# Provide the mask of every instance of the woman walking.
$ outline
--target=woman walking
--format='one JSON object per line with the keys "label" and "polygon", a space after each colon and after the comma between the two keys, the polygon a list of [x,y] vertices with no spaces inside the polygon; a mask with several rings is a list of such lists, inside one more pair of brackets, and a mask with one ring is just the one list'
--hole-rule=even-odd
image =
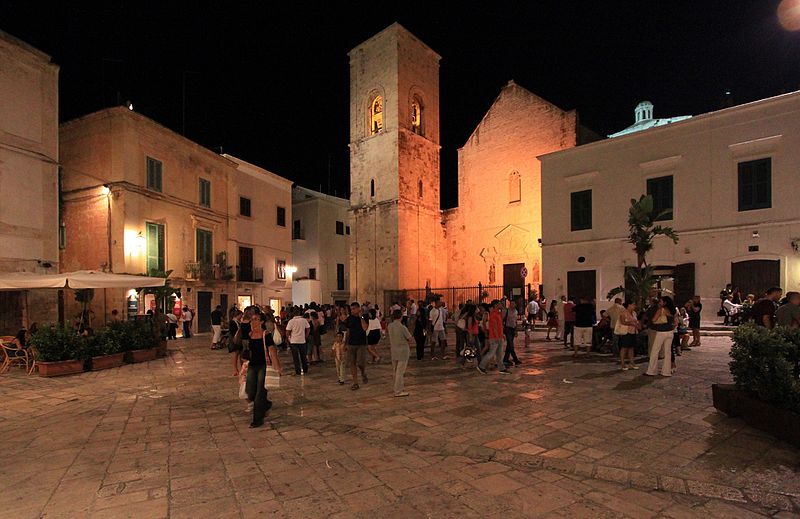
{"label": "woman walking", "polygon": [[249,343],[250,355],[245,387],[248,399],[253,405],[253,417],[250,427],[255,428],[263,425],[266,412],[271,408],[272,402],[268,400],[267,390],[265,386],[266,367],[271,366],[281,373],[280,361],[271,334],[266,331],[262,318],[262,314],[254,313],[250,319],[250,339]]}
{"label": "woman walking", "polygon": [[552,299],[549,310],[547,313],[547,333],[546,340],[549,341],[551,340],[550,334],[551,330],[556,329],[556,333],[558,329],[558,324],[557,301]]}
{"label": "woman walking", "polygon": [[381,359],[380,355],[377,352],[377,346],[381,338],[381,331],[382,329],[381,322],[376,309],[371,309],[369,312],[369,317],[367,333],[367,350],[371,358],[372,363],[379,363]]}
{"label": "woman walking", "polygon": [[[473,304],[467,304],[462,311],[464,322],[464,339],[465,345],[459,353],[458,363],[463,368],[468,356],[472,358],[479,356],[480,345],[478,337],[479,335],[479,324],[476,318],[476,306]],[[471,353],[468,355],[464,355],[467,350]]]}
{"label": "woman walking", "polygon": [[242,338],[243,338],[241,333],[237,334],[241,325],[242,321],[243,312],[237,309],[231,312],[231,319],[229,325],[229,336],[228,347],[229,353],[233,353],[233,376],[238,376],[241,365]]}
{"label": "woman walking", "polygon": [[631,302],[626,302],[622,304],[624,309],[620,311],[614,333],[617,337],[620,353],[621,370],[626,371],[630,369],[638,370],[639,368],[634,361],[634,352],[638,335],[641,325],[637,318],[636,309],[636,304]]}
{"label": "woman walking", "polygon": [[675,308],[671,298],[664,296],[658,299],[657,305],[652,312],[648,321],[648,326],[654,336],[649,353],[649,362],[646,374],[650,376],[654,376],[658,374],[657,366],[659,357],[663,351],[663,362],[661,375],[668,377],[672,375],[671,348],[675,328],[677,327],[677,321],[675,313]]}

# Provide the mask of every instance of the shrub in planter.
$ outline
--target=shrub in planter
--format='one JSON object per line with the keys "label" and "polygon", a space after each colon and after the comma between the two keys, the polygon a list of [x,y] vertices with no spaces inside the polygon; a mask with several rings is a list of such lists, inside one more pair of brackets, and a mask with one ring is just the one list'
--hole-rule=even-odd
{"label": "shrub in planter", "polygon": [[86,338],[86,355],[91,358],[92,370],[106,369],[122,365],[123,361],[123,354],[120,350],[120,345],[115,338],[105,330],[101,330],[100,332],[93,336]]}
{"label": "shrub in planter", "polygon": [[31,336],[30,343],[38,352],[37,364],[40,376],[52,376],[82,372],[84,368],[84,359],[86,358],[85,341],[75,333],[72,327],[58,326],[42,326]]}
{"label": "shrub in planter", "polygon": [[755,393],[761,399],[783,408],[800,412],[800,382],[797,376],[797,367],[800,356],[800,331],[781,327],[771,330],[749,323],[738,327],[734,333],[730,367],[737,388]]}

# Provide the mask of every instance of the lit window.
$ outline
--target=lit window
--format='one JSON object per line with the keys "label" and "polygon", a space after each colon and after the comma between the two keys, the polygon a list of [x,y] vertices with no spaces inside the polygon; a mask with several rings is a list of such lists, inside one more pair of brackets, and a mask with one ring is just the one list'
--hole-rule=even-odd
{"label": "lit window", "polygon": [[276,278],[279,280],[286,280],[286,260],[276,260]]}
{"label": "lit window", "polygon": [[422,105],[418,98],[415,97],[412,101],[411,108],[411,127],[413,132],[419,135],[423,135],[422,118]]}
{"label": "lit window", "polygon": [[509,181],[509,202],[512,203],[516,202],[520,202],[521,198],[521,178],[519,172],[513,171],[510,176]]}
{"label": "lit window", "polygon": [[383,128],[383,102],[381,96],[376,96],[370,106],[370,135],[375,135],[381,132]]}

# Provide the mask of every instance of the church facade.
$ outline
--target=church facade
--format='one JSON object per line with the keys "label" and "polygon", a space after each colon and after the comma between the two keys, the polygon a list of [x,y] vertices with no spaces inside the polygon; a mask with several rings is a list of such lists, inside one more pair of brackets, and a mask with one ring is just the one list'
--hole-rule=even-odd
{"label": "church facade", "polygon": [[458,150],[458,208],[440,210],[439,55],[398,24],[394,24],[350,51],[350,132],[351,212],[350,289],[352,298],[387,304],[387,295],[404,290],[502,284],[504,294],[524,296],[525,285],[538,289],[542,279],[540,238],[542,234],[541,168],[537,156],[576,146],[594,137],[580,126],[576,111],[564,111],[511,81],[502,90],[463,147]]}

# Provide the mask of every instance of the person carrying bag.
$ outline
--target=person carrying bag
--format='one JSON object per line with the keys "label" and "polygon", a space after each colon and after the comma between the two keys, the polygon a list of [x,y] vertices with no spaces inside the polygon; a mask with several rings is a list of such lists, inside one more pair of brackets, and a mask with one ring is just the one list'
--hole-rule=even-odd
{"label": "person carrying bag", "polygon": [[[254,313],[250,321],[249,362],[246,380],[246,391],[249,402],[253,402],[253,419],[249,427],[254,428],[263,426],[265,413],[271,408],[272,404],[268,399],[267,370],[272,367],[271,378],[271,384],[274,383],[275,375],[279,378],[281,369],[272,334],[265,329],[262,314]],[[261,347],[257,346],[260,341]]]}

